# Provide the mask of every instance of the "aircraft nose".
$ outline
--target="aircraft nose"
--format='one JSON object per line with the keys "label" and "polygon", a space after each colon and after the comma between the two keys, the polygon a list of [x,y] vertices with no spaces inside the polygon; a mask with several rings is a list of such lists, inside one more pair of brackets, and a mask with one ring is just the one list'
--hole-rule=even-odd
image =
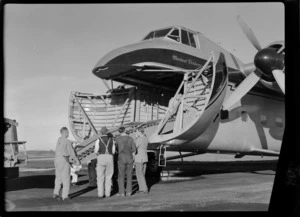
{"label": "aircraft nose", "polygon": [[122,47],[114,50],[108,53],[99,60],[96,64],[92,71],[94,75],[103,79],[112,79],[122,72],[125,72],[132,69],[132,64],[129,63],[129,60],[128,53],[130,53],[130,47]]}

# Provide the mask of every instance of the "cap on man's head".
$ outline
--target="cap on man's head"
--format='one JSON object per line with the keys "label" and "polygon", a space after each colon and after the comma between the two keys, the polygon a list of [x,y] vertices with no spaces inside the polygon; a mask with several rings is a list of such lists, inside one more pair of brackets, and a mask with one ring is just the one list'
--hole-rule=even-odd
{"label": "cap on man's head", "polygon": [[109,130],[105,127],[102,127],[100,131],[100,132],[102,135],[106,135],[108,131]]}
{"label": "cap on man's head", "polygon": [[125,130],[125,128],[123,127],[121,127],[118,129],[119,133],[123,133]]}

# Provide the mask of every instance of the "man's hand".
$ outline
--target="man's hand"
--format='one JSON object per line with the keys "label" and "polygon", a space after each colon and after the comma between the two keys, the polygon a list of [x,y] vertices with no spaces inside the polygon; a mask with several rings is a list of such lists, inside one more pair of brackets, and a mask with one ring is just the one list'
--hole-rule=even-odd
{"label": "man's hand", "polygon": [[80,163],[78,159],[70,158],[69,157],[69,161],[70,163],[75,165],[78,166],[80,165]]}

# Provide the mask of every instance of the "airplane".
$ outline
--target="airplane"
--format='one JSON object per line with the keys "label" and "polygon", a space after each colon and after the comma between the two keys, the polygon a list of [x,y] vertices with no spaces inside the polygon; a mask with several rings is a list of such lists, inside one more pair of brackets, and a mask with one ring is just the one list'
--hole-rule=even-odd
{"label": "airplane", "polygon": [[[69,118],[71,130],[75,138],[81,142],[77,153],[81,162],[87,161],[96,157],[92,151],[94,143],[102,135],[98,134],[101,127],[106,126],[114,136],[117,136],[119,127],[124,126],[130,136],[135,136],[134,132],[138,127],[143,127],[149,140],[148,151],[149,160],[148,165],[149,173],[157,174],[162,166],[169,160],[207,153],[223,153],[234,154],[237,159],[247,155],[270,156],[279,156],[285,125],[285,108],[284,104],[285,82],[285,69],[284,60],[285,50],[284,41],[274,41],[263,48],[253,32],[239,15],[237,21],[243,32],[251,43],[258,50],[252,63],[244,63],[231,53],[201,33],[181,26],[172,26],[151,31],[139,42],[118,48],[108,53],[98,61],[92,71],[94,75],[100,78],[109,90],[107,94],[99,95],[75,92],[71,93],[69,104]],[[180,152],[177,156],[166,157],[166,150]],[[116,88],[112,87],[114,82],[122,83]],[[108,80],[112,81],[109,86]]]}

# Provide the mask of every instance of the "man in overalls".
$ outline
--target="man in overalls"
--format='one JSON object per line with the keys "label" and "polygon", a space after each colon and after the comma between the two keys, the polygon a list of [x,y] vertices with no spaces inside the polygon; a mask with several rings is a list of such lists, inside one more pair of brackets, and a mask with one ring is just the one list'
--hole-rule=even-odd
{"label": "man in overalls", "polygon": [[114,170],[114,166],[113,155],[115,153],[115,149],[113,139],[113,135],[109,133],[107,134],[108,131],[106,127],[102,127],[100,133],[102,136],[96,141],[95,148],[94,152],[97,154],[97,167],[96,165],[97,176],[98,196],[99,198],[103,198],[105,192],[105,197],[110,197],[111,192],[112,178]]}
{"label": "man in overalls", "polygon": [[[66,200],[67,199],[71,199],[68,197],[70,186],[70,166],[72,162],[76,165],[80,165],[80,163],[74,151],[72,144],[73,142],[67,139],[69,135],[69,130],[65,127],[64,127],[60,129],[61,137],[58,139],[55,151],[55,185],[53,198],[58,199]],[[61,190],[61,185],[63,186],[62,191],[62,198],[59,196],[60,188]]]}

